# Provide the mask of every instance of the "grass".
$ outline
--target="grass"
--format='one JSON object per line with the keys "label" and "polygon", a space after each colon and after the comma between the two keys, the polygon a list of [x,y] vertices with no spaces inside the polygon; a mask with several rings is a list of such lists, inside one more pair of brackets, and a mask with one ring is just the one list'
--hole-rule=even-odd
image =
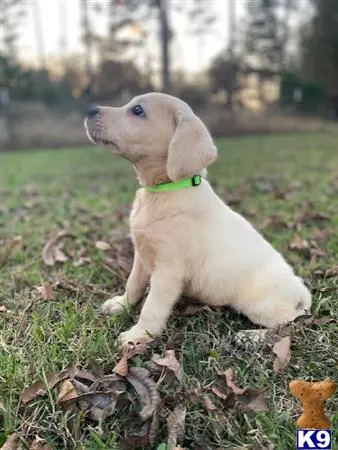
{"label": "grass", "polygon": [[[107,374],[121,357],[115,343],[116,336],[133,323],[133,316],[127,313],[104,322],[97,313],[100,303],[114,293],[121,283],[117,275],[104,264],[103,253],[93,245],[97,239],[112,242],[117,239],[116,229],[127,234],[126,222],[115,212],[132,201],[137,185],[132,168],[125,162],[94,148],[84,148],[12,153],[1,156],[3,201],[0,217],[1,240],[0,253],[13,236],[22,235],[21,247],[8,259],[0,270],[0,303],[8,309],[0,314],[0,425],[0,445],[13,431],[19,431],[25,449],[35,435],[45,438],[52,449],[121,449],[126,426],[133,420],[126,409],[104,422],[101,429],[97,424],[78,417],[80,434],[75,437],[71,434],[66,414],[55,404],[56,390],[35,399],[24,409],[19,397],[24,387],[51,372],[57,372],[70,363],[81,363],[90,370],[103,369]],[[161,387],[161,394],[180,397],[198,381],[203,391],[208,393],[218,410],[208,412],[203,405],[188,402],[184,446],[189,449],[293,449],[295,440],[295,420],[299,411],[298,403],[288,392],[288,382],[296,377],[312,380],[328,378],[338,380],[338,330],[336,322],[299,330],[292,335],[291,361],[283,373],[273,372],[271,348],[264,342],[255,347],[239,345],[235,340],[235,333],[251,326],[246,319],[227,309],[220,311],[205,308],[194,317],[172,317],[165,332],[153,351],[160,353],[175,339],[174,346],[185,374],[183,383],[172,390]],[[338,237],[337,231],[319,246],[328,253],[325,258],[310,262],[304,256],[288,250],[288,244],[295,234],[295,229],[263,229],[264,220],[276,214],[287,222],[293,222],[306,203],[309,211],[329,214],[328,220],[317,222],[316,217],[299,229],[298,233],[309,241],[319,228],[331,228],[336,231],[338,226],[338,161],[337,138],[330,134],[290,135],[218,140],[219,158],[210,169],[209,178],[220,195],[233,201],[234,208],[250,219],[286,257],[312,290],[314,297],[313,311],[320,316],[338,316],[338,277],[327,278],[316,275],[316,271],[328,269],[337,263]],[[263,387],[267,389],[269,411],[263,413],[249,412],[223,408],[220,400],[209,392],[215,380],[217,368],[233,368],[237,385],[248,387]],[[71,260],[50,268],[43,264],[41,253],[45,240],[50,233],[68,225],[77,239],[67,242],[67,249],[76,255],[84,249],[91,259],[87,264],[75,268]],[[73,289],[57,288],[55,300],[42,301],[35,288],[47,281],[69,280]],[[336,440],[338,436],[338,395],[327,403],[327,409],[334,418],[333,427]],[[275,199],[271,187],[282,190],[293,189],[293,197],[286,199]],[[166,422],[162,420],[157,443],[167,440]],[[136,357],[135,363],[142,366],[151,355]]]}

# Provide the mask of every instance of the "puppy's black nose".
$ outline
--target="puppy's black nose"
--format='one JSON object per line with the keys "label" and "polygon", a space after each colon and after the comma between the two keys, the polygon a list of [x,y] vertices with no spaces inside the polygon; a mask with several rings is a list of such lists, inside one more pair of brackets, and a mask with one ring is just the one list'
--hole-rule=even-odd
{"label": "puppy's black nose", "polygon": [[98,105],[89,105],[87,112],[87,117],[93,117],[99,113],[99,109]]}

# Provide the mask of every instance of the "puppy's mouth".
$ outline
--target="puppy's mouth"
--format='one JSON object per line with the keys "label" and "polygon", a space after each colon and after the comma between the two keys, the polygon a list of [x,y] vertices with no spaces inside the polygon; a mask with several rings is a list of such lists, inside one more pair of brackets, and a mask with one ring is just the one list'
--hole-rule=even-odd
{"label": "puppy's mouth", "polygon": [[91,126],[91,124],[87,122],[89,121],[85,119],[85,127],[87,135],[89,139],[94,145],[103,147],[112,150],[119,150],[119,149],[116,143],[110,140],[105,139],[102,137],[103,133],[103,130],[101,126]]}

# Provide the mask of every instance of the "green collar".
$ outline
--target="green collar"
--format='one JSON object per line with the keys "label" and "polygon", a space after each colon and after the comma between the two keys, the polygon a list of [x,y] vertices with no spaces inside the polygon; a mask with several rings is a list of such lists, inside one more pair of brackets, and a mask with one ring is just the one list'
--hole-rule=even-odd
{"label": "green collar", "polygon": [[201,184],[201,176],[199,175],[195,175],[195,176],[188,178],[183,179],[175,182],[164,183],[152,186],[144,186],[144,190],[151,192],[157,192],[174,191],[193,186],[197,186]]}

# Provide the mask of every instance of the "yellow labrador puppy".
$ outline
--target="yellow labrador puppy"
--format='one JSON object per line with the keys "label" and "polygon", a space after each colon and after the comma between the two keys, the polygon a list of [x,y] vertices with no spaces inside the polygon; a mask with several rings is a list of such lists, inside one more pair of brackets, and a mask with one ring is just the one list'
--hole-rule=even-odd
{"label": "yellow labrador puppy", "polygon": [[254,323],[268,328],[291,321],[300,315],[306,314],[311,304],[310,293],[281,255],[240,215],[227,206],[215,193],[205,177],[207,166],[215,160],[217,151],[208,130],[187,104],[177,98],[160,93],[150,93],[135,98],[125,106],[117,108],[100,106],[91,108],[85,121],[85,126],[90,140],[96,145],[101,145],[133,164],[141,187],[137,192],[130,218],[131,233],[135,249],[134,263],[124,294],[106,301],[101,308],[104,314],[117,314],[129,305],[135,304],[141,299],[150,281],[150,290],[144,304],[138,323],[120,336],[122,343],[138,340],[148,334],[159,336],[175,304],[182,294],[193,297],[208,305],[227,305],[244,314]]}

